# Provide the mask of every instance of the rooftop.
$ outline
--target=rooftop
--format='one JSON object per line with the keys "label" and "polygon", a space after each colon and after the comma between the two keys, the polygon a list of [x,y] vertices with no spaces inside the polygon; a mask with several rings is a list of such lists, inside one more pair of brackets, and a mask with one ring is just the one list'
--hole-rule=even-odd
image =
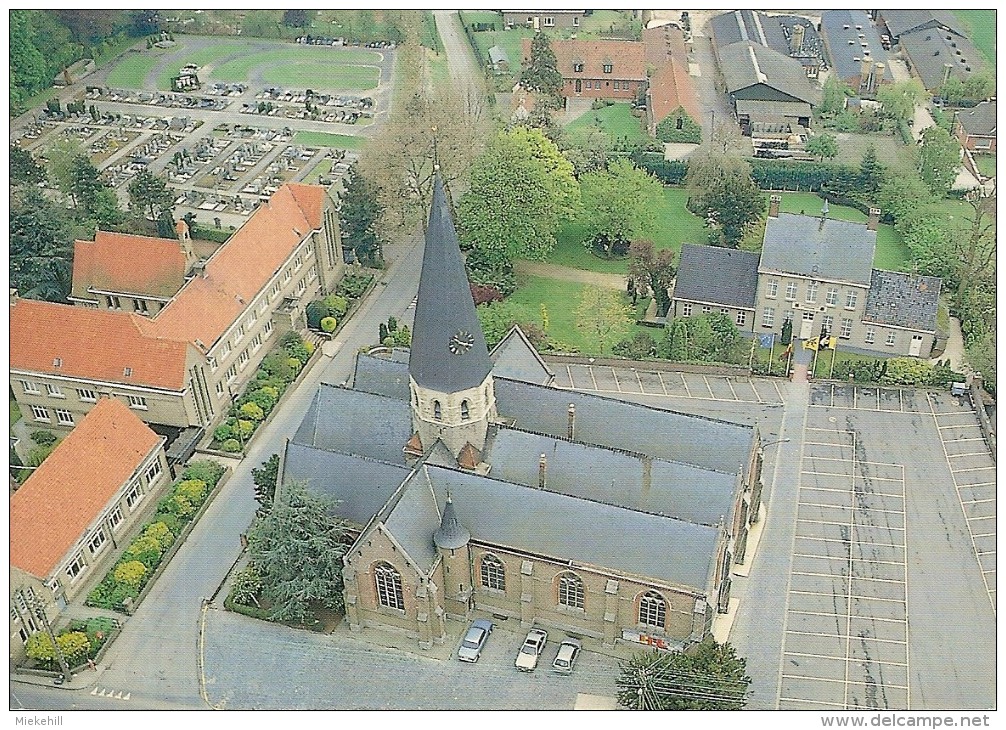
{"label": "rooftop", "polygon": [[[489,355],[492,365],[492,372],[495,377],[503,377],[546,385],[553,380],[554,374],[524,334],[518,325],[514,325],[505,337],[493,349]],[[404,398],[408,398],[407,391]]]}
{"label": "rooftop", "polygon": [[833,68],[839,78],[846,79],[862,75],[864,59],[873,64],[881,63],[885,65],[883,79],[889,82],[894,82],[887,55],[875,25],[864,10],[826,10],[821,16],[822,34],[825,40]]}
{"label": "rooftop", "polygon": [[947,73],[961,80],[965,80],[973,74],[984,70],[985,64],[980,52],[968,39],[940,29],[924,29],[902,35],[898,43],[910,58],[912,69],[921,79],[923,84],[927,89],[934,90],[942,85]]}
{"label": "rooftop", "polygon": [[759,257],[757,253],[704,245],[684,244],[681,251],[678,271],[674,291],[674,298],[704,302],[737,308],[750,309],[754,307],[757,284]]}
{"label": "rooftop", "polygon": [[161,442],[161,438],[143,423],[127,406],[117,399],[101,398],[95,406],[10,499],[10,564],[40,578],[49,577],[71,549],[101,515],[121,487],[127,483],[141,464]]}
{"label": "rooftop", "polygon": [[719,50],[734,43],[751,41],[759,45],[767,47],[785,55],[789,54],[789,44],[777,19],[763,13],[749,9],[729,11],[715,16],[709,22],[713,39]]}
{"label": "rooftop", "polygon": [[958,111],[957,118],[965,132],[971,135],[990,136],[995,136],[997,130],[996,99],[982,102],[970,109]]}
{"label": "rooftop", "polygon": [[[790,100],[803,101],[813,105],[820,104],[822,94],[808,79],[802,65],[799,61],[765,46],[749,41],[732,44],[719,49],[720,65],[725,81],[728,93],[735,94],[749,88],[761,85],[769,87]],[[780,97],[781,102],[788,100]]]}
{"label": "rooftop", "polygon": [[919,331],[935,332],[937,328],[937,314],[942,280],[937,277],[916,275],[904,273],[878,270],[874,268],[863,321],[885,325],[891,325]]}
{"label": "rooftop", "polygon": [[177,240],[108,232],[98,230],[93,241],[76,240],[74,246],[72,285],[72,296],[89,298],[89,289],[168,298],[174,296],[182,286],[187,268],[186,258]]}
{"label": "rooftop", "polygon": [[870,231],[864,223],[855,223],[828,218],[819,217],[786,213],[780,213],[778,217],[768,216],[759,267],[762,272],[787,273],[870,286],[877,231]]}
{"label": "rooftop", "polygon": [[[645,45],[641,42],[624,40],[586,40],[572,39],[568,40],[552,39],[550,44],[556,56],[557,68],[564,78],[581,78],[586,79],[605,78],[646,81]],[[523,38],[522,43],[522,57],[525,61],[530,58],[531,38]],[[606,74],[603,66],[611,64],[612,71]],[[580,64],[584,67],[582,71],[575,71],[574,66]]]}
{"label": "rooftop", "polygon": [[919,29],[934,28],[944,28],[961,37],[966,35],[954,15],[947,10],[911,9],[898,9],[896,10],[880,10],[879,15],[895,38]]}

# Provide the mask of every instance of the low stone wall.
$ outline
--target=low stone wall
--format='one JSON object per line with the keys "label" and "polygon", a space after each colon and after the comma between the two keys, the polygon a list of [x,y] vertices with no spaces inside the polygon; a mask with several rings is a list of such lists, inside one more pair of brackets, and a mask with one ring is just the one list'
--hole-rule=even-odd
{"label": "low stone wall", "polygon": [[610,357],[597,357],[593,358],[582,355],[547,354],[542,356],[547,364],[567,365],[571,364],[586,365],[597,365],[621,368],[633,368],[644,371],[683,372],[741,377],[749,377],[751,373],[750,369],[745,366],[735,365],[693,364],[656,360],[639,361]]}
{"label": "low stone wall", "polygon": [[994,461],[996,460],[996,440],[995,427],[989,418],[984,406],[984,392],[976,381],[972,381],[970,385],[970,398],[978,418],[980,428],[990,450],[991,455]]}

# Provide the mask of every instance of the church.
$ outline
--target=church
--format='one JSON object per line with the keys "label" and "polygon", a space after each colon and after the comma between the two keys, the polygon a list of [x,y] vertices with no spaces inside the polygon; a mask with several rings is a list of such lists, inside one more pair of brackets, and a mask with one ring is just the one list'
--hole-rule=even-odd
{"label": "church", "polygon": [[302,422],[281,456],[280,486],[303,482],[310,491],[330,496],[358,536],[344,558],[345,612],[351,629],[365,633],[371,627],[402,632],[424,649],[445,641],[448,621],[467,622],[482,613],[602,641],[606,647],[629,641],[678,648],[705,638],[715,617],[729,608],[731,568],[750,561],[748,531],[761,512],[762,458],[757,428],[554,387],[548,366],[517,327],[490,353],[480,328],[445,190],[439,176],[434,183],[410,349],[379,348],[358,354],[351,384],[321,384]]}

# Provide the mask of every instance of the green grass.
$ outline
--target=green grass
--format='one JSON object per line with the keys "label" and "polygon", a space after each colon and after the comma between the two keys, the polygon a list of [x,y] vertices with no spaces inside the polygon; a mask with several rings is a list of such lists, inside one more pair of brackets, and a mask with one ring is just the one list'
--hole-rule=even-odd
{"label": "green grass", "polygon": [[[506,31],[489,31],[473,33],[477,45],[479,49],[479,64],[484,65],[488,60],[488,49],[495,45],[501,46],[507,53],[509,60],[511,75],[516,77],[521,70],[522,48],[522,38],[533,38],[535,32],[531,29],[521,27]],[[497,21],[498,28],[502,21]],[[465,12],[466,17],[470,14]]]}
{"label": "green grass", "polygon": [[650,139],[643,129],[641,119],[633,115],[631,105],[627,103],[615,103],[597,110],[592,110],[575,120],[566,127],[566,131],[572,142],[582,141],[592,128],[597,128],[608,136],[613,141],[624,138],[630,143],[646,144]]}
{"label": "green grass", "polygon": [[494,24],[498,28],[502,27],[503,23],[503,18],[500,13],[491,11],[476,10],[472,11],[462,11],[461,14],[466,24],[470,26],[481,23],[488,24]]}
{"label": "green grass", "polygon": [[862,354],[847,352],[842,350],[842,341],[840,340],[836,350],[824,350],[818,355],[814,373],[814,377],[819,378],[830,378],[833,372],[832,367],[832,358],[834,354],[835,370],[838,370],[841,364],[847,362],[867,362],[871,363],[886,359],[887,358],[878,357]]}
{"label": "green grass", "polygon": [[[892,271],[911,271],[910,253],[900,234],[889,224],[879,224],[877,234],[877,240],[873,265],[877,268]],[[784,192],[779,211],[784,212],[811,215],[819,215],[824,201],[814,193]],[[862,223],[867,222],[867,216],[858,210],[845,206],[829,204],[829,217],[840,220]],[[770,195],[766,192],[766,201]]]}
{"label": "green grass", "polygon": [[620,32],[624,35],[630,35],[638,39],[641,31],[641,22],[637,20],[632,20],[630,11],[620,10],[594,10],[592,14],[581,21],[581,28],[578,32],[578,37],[594,36],[601,37],[602,32],[607,33],[613,29]]}
{"label": "green grass", "polygon": [[996,10],[971,10],[954,10],[953,13],[971,30],[971,39],[980,52],[984,55],[992,67],[994,73],[996,62]]}
{"label": "green grass", "polygon": [[437,54],[429,50],[427,57],[432,83],[436,86],[446,86],[450,81],[449,66],[446,54],[442,52]]}
{"label": "green grass", "polygon": [[225,41],[179,56],[177,60],[170,63],[157,75],[157,89],[164,91],[171,91],[171,78],[177,76],[183,66],[190,63],[200,66],[212,64],[224,58],[244,52],[251,52],[247,43],[232,41]]}
{"label": "green grass", "polygon": [[160,60],[158,56],[151,53],[142,53],[140,54],[129,54],[109,73],[106,84],[111,88],[130,89],[139,89],[144,88],[144,82],[149,74]]}
{"label": "green grass", "polygon": [[[650,237],[657,249],[671,249],[679,254],[683,243],[705,243],[707,234],[702,219],[694,215],[686,209],[687,193],[683,188],[664,187],[662,201],[656,209],[656,222],[655,229]],[[627,274],[628,264],[626,259],[604,260],[589,252],[583,245],[586,235],[584,222],[578,220],[564,223],[557,234],[557,244],[547,259],[548,263],[603,273]]]}
{"label": "green grass", "polygon": [[[262,71],[262,78],[266,83],[288,88],[298,88],[348,90],[366,90],[378,87],[380,72],[378,68],[362,66],[333,66],[327,63],[316,62],[295,61],[267,68]],[[224,67],[220,67],[220,73],[214,72],[212,78],[226,81]],[[248,76],[239,76],[231,81],[243,80]]]}
{"label": "green grass", "polygon": [[987,177],[992,177],[996,176],[996,155],[975,155],[975,162],[980,172]]}
{"label": "green grass", "polygon": [[293,143],[307,146],[330,147],[352,150],[360,150],[366,142],[365,138],[349,135],[307,131],[299,131],[294,135]]}

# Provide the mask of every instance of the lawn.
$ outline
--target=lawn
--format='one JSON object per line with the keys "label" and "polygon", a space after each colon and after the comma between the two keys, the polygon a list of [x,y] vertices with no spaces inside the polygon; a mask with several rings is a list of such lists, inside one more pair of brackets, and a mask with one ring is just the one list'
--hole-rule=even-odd
{"label": "lawn", "polygon": [[980,52],[985,56],[994,70],[996,62],[996,10],[989,10],[973,9],[969,10],[954,10],[953,12],[968,28],[971,32],[971,39]]}
{"label": "lawn", "polygon": [[427,58],[431,81],[436,86],[444,86],[448,84],[450,80],[448,60],[446,54],[442,52],[438,54],[430,50],[427,50]]}
{"label": "lawn", "polygon": [[996,177],[996,155],[975,155],[974,159],[980,172],[987,177]]}
{"label": "lawn", "polygon": [[601,33],[619,32],[624,36],[639,39],[641,31],[641,24],[639,20],[633,20],[631,11],[619,10],[594,10],[592,14],[583,19],[581,28],[578,32],[578,37],[592,36],[603,37]]}
{"label": "lawn", "polygon": [[129,53],[115,67],[109,74],[106,82],[109,87],[123,89],[143,89],[146,78],[160,60],[159,56],[151,53]]}
{"label": "lawn", "polygon": [[[338,65],[312,61],[292,61],[281,65],[269,67],[262,70],[262,80],[269,84],[287,88],[298,88],[348,90],[364,90],[377,88],[379,80],[380,72],[378,68],[366,66]],[[218,74],[215,70],[211,77],[226,80],[223,66]]]}
{"label": "lawn", "polygon": [[214,45],[196,50],[190,53],[185,53],[169,64],[158,74],[157,83],[157,89],[164,91],[171,91],[171,78],[178,75],[182,67],[190,63],[199,66],[203,66],[214,63],[226,57],[251,52],[247,43],[231,41],[224,41]]}
{"label": "lawn", "polygon": [[299,131],[294,135],[293,143],[307,146],[326,147],[332,147],[351,150],[360,150],[366,142],[365,138],[356,136],[321,132],[305,131]]}
{"label": "lawn", "polygon": [[[911,271],[910,252],[897,231],[889,224],[879,224],[875,254],[873,265],[879,269],[895,271]],[[819,215],[824,201],[814,193],[783,192],[780,212],[814,215]],[[858,210],[845,206],[829,204],[829,216],[835,219],[861,223],[866,222],[867,216]],[[766,192],[766,201],[770,195]]]}
{"label": "lawn", "polygon": [[576,119],[565,128],[572,142],[577,142],[585,138],[592,128],[598,129],[607,135],[613,142],[619,139],[623,139],[633,144],[646,144],[650,140],[643,128],[641,119],[633,115],[631,105],[627,103],[615,103],[597,110],[592,110]]}
{"label": "lawn", "polygon": [[[703,220],[686,210],[687,192],[682,188],[664,187],[662,200],[656,211],[656,226],[650,238],[658,249],[671,249],[680,254],[682,242],[705,243],[707,236]],[[562,225],[557,235],[557,244],[547,259],[548,263],[597,272],[621,274],[627,273],[628,263],[626,259],[601,259],[589,252],[583,245],[586,235],[583,221],[571,221]]]}
{"label": "lawn", "polygon": [[[473,32],[473,36],[478,46],[479,63],[482,65],[488,62],[488,49],[495,45],[501,46],[507,53],[512,75],[516,76],[520,72],[522,55],[522,38],[533,38],[535,33],[533,29],[521,27],[508,30]],[[499,14],[484,12],[464,12],[465,20],[472,23],[471,16],[494,15],[497,28],[502,27],[502,18]],[[493,22],[489,20],[481,21],[477,20],[473,22]]]}

